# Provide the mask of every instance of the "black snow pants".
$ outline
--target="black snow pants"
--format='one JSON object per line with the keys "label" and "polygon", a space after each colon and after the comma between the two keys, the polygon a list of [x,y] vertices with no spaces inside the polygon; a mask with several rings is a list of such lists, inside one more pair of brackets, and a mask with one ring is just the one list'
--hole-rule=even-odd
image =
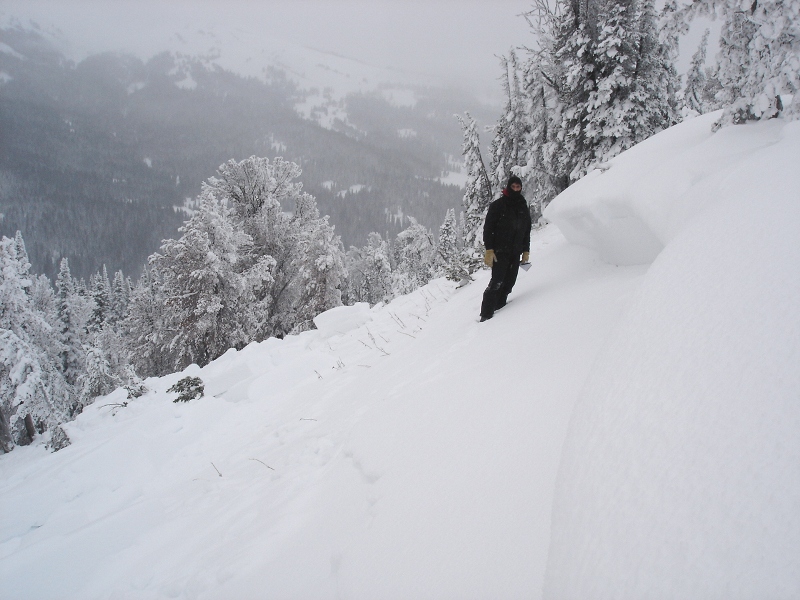
{"label": "black snow pants", "polygon": [[521,253],[497,250],[495,254],[496,260],[493,265],[491,279],[484,293],[481,308],[481,317],[489,318],[493,316],[494,311],[505,306],[508,297],[516,281],[519,269]]}

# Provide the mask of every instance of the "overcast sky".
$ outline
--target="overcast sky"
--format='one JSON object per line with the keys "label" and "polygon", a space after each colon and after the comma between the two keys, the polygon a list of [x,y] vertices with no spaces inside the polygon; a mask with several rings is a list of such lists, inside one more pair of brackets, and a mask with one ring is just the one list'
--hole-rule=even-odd
{"label": "overcast sky", "polygon": [[73,44],[73,58],[80,58],[81,53],[109,50],[131,51],[144,58],[164,49],[164,45],[173,33],[209,29],[219,33],[241,31],[249,35],[263,36],[360,59],[373,65],[435,76],[444,82],[464,85],[483,97],[497,87],[500,70],[496,55],[505,54],[511,46],[531,42],[528,26],[520,14],[531,6],[530,0],[217,0],[3,0],[0,9],[5,15],[34,19],[44,27],[55,24]]}

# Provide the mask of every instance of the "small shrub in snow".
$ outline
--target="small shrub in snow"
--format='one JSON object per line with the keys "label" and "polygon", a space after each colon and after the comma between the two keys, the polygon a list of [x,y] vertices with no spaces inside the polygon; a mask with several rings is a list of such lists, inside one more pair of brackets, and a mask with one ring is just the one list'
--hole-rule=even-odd
{"label": "small shrub in snow", "polygon": [[144,384],[142,380],[137,376],[132,367],[128,365],[125,370],[126,378],[128,382],[124,387],[127,392],[127,399],[133,399],[138,398],[146,394],[149,390]]}
{"label": "small shrub in snow", "polygon": [[58,425],[54,430],[49,445],[50,449],[54,452],[58,451],[70,445],[71,441],[61,425]]}
{"label": "small shrub in snow", "polygon": [[171,392],[175,392],[179,393],[178,398],[174,400],[175,403],[180,402],[187,402],[194,399],[199,398],[204,396],[204,385],[202,381],[199,377],[193,377],[189,376],[180,380],[166,391]]}

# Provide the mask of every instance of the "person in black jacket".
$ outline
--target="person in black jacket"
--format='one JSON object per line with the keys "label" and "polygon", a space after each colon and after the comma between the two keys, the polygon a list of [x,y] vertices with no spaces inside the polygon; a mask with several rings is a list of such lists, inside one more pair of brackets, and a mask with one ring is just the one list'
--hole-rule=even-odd
{"label": "person in black jacket", "polygon": [[491,203],[488,209],[484,225],[483,240],[486,249],[484,263],[492,268],[492,275],[488,286],[484,293],[481,309],[481,322],[492,318],[494,312],[504,306],[516,280],[520,264],[529,262],[530,238],[532,224],[528,205],[521,191],[522,187],[521,179],[511,175],[501,197]]}

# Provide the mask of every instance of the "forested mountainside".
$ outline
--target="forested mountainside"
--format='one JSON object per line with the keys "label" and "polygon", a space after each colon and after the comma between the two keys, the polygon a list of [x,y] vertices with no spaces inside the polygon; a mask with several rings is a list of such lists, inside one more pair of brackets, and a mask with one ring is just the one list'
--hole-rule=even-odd
{"label": "forested mountainside", "polygon": [[448,208],[459,205],[463,191],[438,179],[460,161],[461,130],[452,114],[475,102],[451,91],[417,90],[414,101],[398,106],[380,94],[351,96],[335,108],[339,116],[324,127],[300,115],[296,109],[305,97],[280,71],[267,72],[264,81],[240,76],[212,65],[208,59],[163,53],[146,62],[121,54],[96,54],[76,64],[68,60],[35,31],[11,28],[0,31],[0,234],[11,236],[21,230],[34,271],[54,277],[62,257],[68,257],[74,276],[87,277],[103,266],[135,275],[164,238],[174,237],[187,212],[178,209],[199,194],[202,182],[214,175],[218,166],[229,159],[282,156],[302,166],[305,190],[316,197],[322,214],[328,214],[346,246],[364,244],[370,231],[393,235],[408,225],[407,215],[433,230],[440,225]]}

